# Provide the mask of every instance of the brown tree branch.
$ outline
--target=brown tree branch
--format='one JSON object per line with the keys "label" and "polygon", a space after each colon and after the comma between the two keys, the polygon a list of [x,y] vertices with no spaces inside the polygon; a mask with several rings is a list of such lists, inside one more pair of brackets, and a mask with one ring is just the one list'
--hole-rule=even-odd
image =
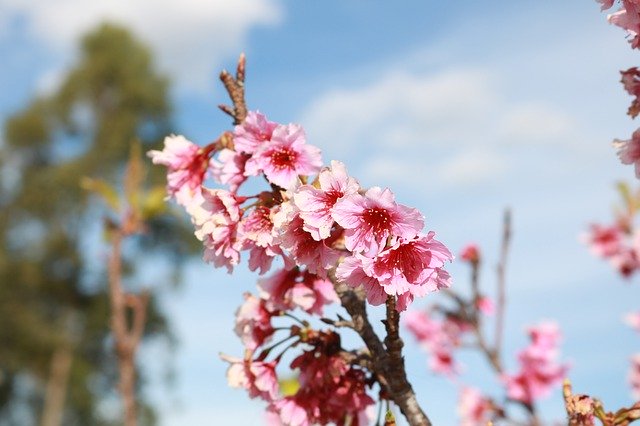
{"label": "brown tree branch", "polygon": [[[111,325],[114,338],[120,376],[119,389],[122,397],[124,408],[124,426],[135,426],[137,422],[135,391],[135,354],[144,332],[149,294],[146,290],[138,295],[124,293],[122,286],[122,265],[121,250],[122,240],[128,232],[117,226],[112,232],[112,250],[108,266],[109,289],[111,306]],[[127,323],[127,308],[132,311],[132,323],[130,328]]]}
{"label": "brown tree branch", "polygon": [[500,258],[497,268],[497,301],[496,312],[495,335],[495,342],[493,348],[493,352],[499,363],[503,337],[504,325],[504,316],[506,301],[506,267],[512,232],[511,227],[511,212],[507,208],[504,213],[503,222],[503,228]]}
{"label": "brown tree branch", "polygon": [[219,107],[222,111],[231,116],[234,120],[233,124],[238,125],[242,123],[246,117],[247,113],[247,108],[245,98],[245,90],[244,86],[245,78],[245,71],[246,59],[244,54],[241,54],[238,61],[235,79],[228,71],[224,70],[221,72],[219,77],[226,89],[232,102],[233,106],[220,105]]}

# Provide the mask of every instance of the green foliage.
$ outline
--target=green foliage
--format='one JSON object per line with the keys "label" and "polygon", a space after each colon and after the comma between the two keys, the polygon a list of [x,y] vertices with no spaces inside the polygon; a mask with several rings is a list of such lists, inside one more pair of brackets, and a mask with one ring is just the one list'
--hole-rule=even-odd
{"label": "green foliage", "polygon": [[[103,260],[106,248],[95,242],[96,224],[102,220],[104,209],[89,203],[91,193],[98,194],[111,210],[119,209],[121,194],[140,211],[140,218],[148,220],[147,235],[137,239],[130,252],[134,260],[145,255],[164,254],[176,261],[193,252],[194,244],[185,238],[187,228],[175,217],[165,214],[159,201],[163,180],[159,172],[146,178],[141,153],[168,133],[170,108],[167,96],[168,80],[155,71],[151,53],[125,29],[115,25],[105,24],[83,37],[78,62],[68,73],[55,93],[36,98],[6,121],[3,149],[0,153],[0,169],[17,177],[15,186],[0,188],[0,316],[0,424],[25,424],[36,420],[42,408],[52,355],[61,345],[71,345],[73,352],[63,423],[67,425],[99,425],[113,421],[96,408],[103,397],[113,396],[116,378],[115,359],[107,340],[109,320],[106,278]],[[166,319],[152,299],[146,337],[169,336]],[[147,405],[141,412],[151,425],[156,417],[151,407]],[[35,418],[26,421],[20,415],[26,405]],[[143,181],[150,182],[150,190],[141,194],[139,190]],[[131,263],[126,270],[135,275],[135,268]],[[124,170],[129,157],[136,158]]]}

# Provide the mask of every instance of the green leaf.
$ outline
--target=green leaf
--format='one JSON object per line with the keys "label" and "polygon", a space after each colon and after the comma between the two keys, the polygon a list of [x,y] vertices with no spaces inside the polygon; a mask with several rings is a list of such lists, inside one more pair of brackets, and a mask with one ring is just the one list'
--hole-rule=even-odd
{"label": "green leaf", "polygon": [[101,197],[114,212],[119,212],[120,206],[119,197],[116,189],[105,181],[101,179],[97,179],[86,177],[82,177],[80,181],[80,185],[83,189],[96,194]]}

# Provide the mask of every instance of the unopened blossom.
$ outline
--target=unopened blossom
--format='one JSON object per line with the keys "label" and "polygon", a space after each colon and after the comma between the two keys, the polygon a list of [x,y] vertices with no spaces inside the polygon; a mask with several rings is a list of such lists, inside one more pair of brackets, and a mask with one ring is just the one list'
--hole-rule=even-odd
{"label": "unopened blossom", "polygon": [[625,89],[630,95],[634,97],[633,101],[628,110],[628,114],[634,119],[640,112],[640,71],[637,67],[633,67],[628,69],[621,72],[622,77],[621,81]]}
{"label": "unopened blossom", "polygon": [[635,248],[623,246],[619,252],[609,258],[610,262],[612,265],[623,277],[628,278],[637,270],[640,268],[640,258],[638,257],[638,253]]}
{"label": "unopened blossom", "polygon": [[294,195],[295,204],[300,210],[300,217],[304,220],[303,229],[310,233],[314,239],[321,240],[329,237],[334,221],[332,214],[335,203],[342,197],[357,193],[359,186],[358,182],[347,174],[347,170],[343,163],[336,161],[331,161],[331,168],[326,168],[320,172],[318,179],[319,188],[309,185],[299,186]]}
{"label": "unopened blossom", "polygon": [[212,160],[211,167],[211,175],[217,182],[229,186],[229,190],[232,192],[236,192],[240,186],[247,178],[245,174],[245,165],[250,156],[250,155],[241,152],[237,152],[227,148],[226,148],[219,151],[217,158],[217,160]]}
{"label": "unopened blossom", "polygon": [[565,364],[559,364],[557,360],[559,352],[558,348],[560,337],[559,327],[554,323],[543,323],[538,326],[529,328],[529,334],[532,341],[528,347],[518,353],[518,358],[520,365],[520,371],[512,375],[505,374],[502,379],[507,389],[507,396],[511,399],[520,401],[526,404],[532,404],[538,399],[548,394],[553,386],[561,383],[567,372],[569,366]]}
{"label": "unopened blossom", "polygon": [[261,297],[266,300],[266,306],[270,311],[281,310],[290,310],[299,308],[309,313],[321,315],[324,305],[337,302],[338,300],[331,282],[308,272],[295,268],[290,270],[283,269],[266,278],[259,280],[258,285]]}
{"label": "unopened blossom", "polygon": [[210,156],[213,146],[202,148],[186,139],[183,135],[171,135],[164,138],[164,148],[162,151],[152,150],[147,153],[153,163],[163,165],[167,167],[167,191],[170,196],[175,197],[176,201],[183,206],[188,204],[196,192],[198,192],[210,165]]}
{"label": "unopened blossom", "polygon": [[473,243],[469,243],[461,250],[460,254],[460,258],[465,261],[470,263],[475,264],[479,263],[480,259],[480,250],[477,244]]}
{"label": "unopened blossom", "polygon": [[304,130],[298,125],[291,124],[287,125],[280,125],[274,129],[270,142],[262,145],[245,164],[245,175],[250,176],[263,172],[269,182],[286,189],[294,187],[299,181],[298,175],[305,176],[315,174],[320,170],[322,163],[320,150],[314,146],[306,144]]}
{"label": "unopened blossom", "polygon": [[634,165],[636,178],[640,178],[640,129],[637,129],[632,135],[631,139],[627,140],[620,140],[618,139],[614,140],[613,144],[617,151],[617,154],[621,162],[628,165]]}
{"label": "unopened blossom", "polygon": [[442,320],[436,320],[427,311],[408,311],[404,316],[404,325],[426,351],[430,354],[429,365],[432,371],[449,376],[455,375],[459,371],[459,367],[455,361],[453,356],[454,350],[461,345],[463,334],[471,329],[469,325],[456,319],[447,317]]}
{"label": "unopened blossom", "polygon": [[205,248],[203,257],[205,261],[212,263],[217,267],[226,266],[230,273],[238,263],[240,256],[237,238],[237,227],[241,216],[240,203],[242,199],[227,191],[206,189],[203,188],[202,195],[203,200],[198,209],[192,212],[192,221],[196,227],[195,236],[202,241]]}
{"label": "unopened blossom", "polygon": [[628,376],[629,383],[631,388],[631,392],[634,399],[640,399],[640,353],[639,353],[632,356],[631,360],[631,364]]}
{"label": "unopened blossom", "polygon": [[266,308],[266,301],[245,292],[245,302],[237,309],[234,332],[241,338],[243,344],[247,350],[253,351],[260,346],[273,335],[274,331],[271,323],[271,319],[274,313]]}
{"label": "unopened blossom", "polygon": [[637,331],[640,332],[640,312],[635,312],[625,315],[624,320],[625,323],[630,326]]}
{"label": "unopened blossom", "polygon": [[264,115],[257,111],[249,111],[243,123],[235,127],[233,140],[234,144],[234,149],[239,152],[250,154],[254,153],[264,144],[271,140],[274,130],[279,124],[269,121]]}
{"label": "unopened blossom", "polygon": [[267,362],[240,359],[221,354],[220,357],[230,364],[227,373],[227,378],[229,386],[237,388],[245,388],[248,392],[250,397],[254,398],[258,397],[266,401],[270,402],[278,397],[279,387],[275,368],[277,363],[275,361]]}
{"label": "unopened blossom", "polygon": [[479,390],[469,387],[463,387],[461,390],[458,401],[457,410],[460,420],[460,426],[485,426],[491,421],[493,410],[493,405],[491,400],[482,395]]}
{"label": "unopened blossom", "polygon": [[364,195],[354,194],[342,198],[334,205],[332,214],[335,221],[345,229],[345,245],[348,250],[362,252],[369,257],[375,256],[385,247],[387,239],[392,236],[407,239],[412,239],[420,232],[424,225],[423,217],[417,209],[407,207],[396,203],[394,195],[388,188],[384,190],[378,187],[371,187]]}

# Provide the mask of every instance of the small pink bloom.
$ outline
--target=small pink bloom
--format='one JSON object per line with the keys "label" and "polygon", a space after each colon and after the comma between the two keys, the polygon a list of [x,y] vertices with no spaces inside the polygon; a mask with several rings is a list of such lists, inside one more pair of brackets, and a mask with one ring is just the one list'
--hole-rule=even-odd
{"label": "small pink bloom", "polygon": [[189,141],[183,136],[170,135],[164,139],[164,148],[162,151],[152,150],[147,153],[154,164],[159,164],[167,166],[167,191],[170,196],[175,197],[177,202],[182,205],[187,205],[195,193],[199,191],[210,164],[210,155],[213,149],[212,145],[205,148],[201,148]]}
{"label": "small pink bloom", "polygon": [[461,259],[470,263],[475,264],[479,263],[480,259],[480,251],[478,245],[474,243],[470,243],[465,246],[462,250],[460,254]]}
{"label": "small pink bloom", "polygon": [[245,164],[245,176],[257,175],[261,170],[270,182],[283,188],[288,189],[294,187],[299,181],[298,176],[316,174],[320,169],[322,162],[320,150],[316,147],[305,143],[304,130],[298,125],[291,124],[286,126],[281,125],[274,129],[270,142],[261,146]]}
{"label": "small pink bloom", "polygon": [[236,193],[241,184],[248,178],[244,175],[245,165],[250,156],[247,154],[238,152],[225,148],[220,151],[217,158],[217,161],[213,160],[211,170],[212,177],[219,183],[229,185],[230,191]]}
{"label": "small pink bloom", "polygon": [[640,312],[633,312],[635,313],[630,313],[626,315],[625,314],[624,321],[625,323],[630,326],[637,331],[640,332]]}
{"label": "small pink bloom", "polygon": [[629,165],[633,164],[635,168],[635,174],[637,178],[640,178],[640,128],[633,133],[631,140],[614,140],[613,144],[617,151],[618,157],[623,164]]}
{"label": "small pink bloom", "polygon": [[259,112],[249,111],[245,119],[242,124],[235,127],[234,134],[234,147],[236,151],[249,154],[253,154],[264,144],[270,141],[274,130],[279,124],[267,120],[265,116]]}
{"label": "small pink bloom", "polygon": [[460,393],[457,410],[460,417],[460,426],[484,426],[491,421],[493,406],[491,400],[483,396],[477,389],[468,387],[463,387]]}
{"label": "small pink bloom", "polygon": [[235,327],[234,331],[241,339],[244,345],[249,351],[253,351],[260,346],[273,335],[274,330],[271,324],[271,319],[274,314],[266,309],[265,300],[258,298],[248,293],[244,293],[245,301],[239,308],[236,313]]}
{"label": "small pink bloom", "polygon": [[320,172],[318,179],[320,188],[318,189],[311,185],[304,185],[299,187],[294,194],[295,205],[300,209],[300,216],[304,222],[304,229],[311,234],[314,239],[319,240],[326,239],[330,234],[334,221],[332,215],[333,207],[338,200],[345,196],[358,193],[359,186],[356,180],[348,176],[346,169],[343,163],[336,161],[331,161],[331,169],[325,169]]}
{"label": "small pink bloom", "polygon": [[631,361],[631,366],[629,371],[628,378],[631,388],[633,399],[640,399],[640,353],[639,353],[632,356]]}
{"label": "small pink bloom", "polygon": [[629,278],[636,270],[640,268],[640,260],[636,251],[634,248],[627,247],[623,247],[619,252],[612,256],[609,259],[613,267],[625,278]]}
{"label": "small pink bloom", "polygon": [[392,192],[388,189],[383,190],[378,187],[372,187],[364,195],[354,194],[343,197],[334,205],[332,214],[335,221],[345,229],[345,247],[351,251],[363,251],[367,257],[373,257],[385,247],[387,238],[393,236],[408,239],[414,238],[424,226],[424,220],[419,211],[396,203]]}
{"label": "small pink bloom", "polygon": [[278,396],[279,389],[277,377],[275,370],[276,362],[265,362],[239,359],[222,354],[219,356],[230,365],[227,371],[227,379],[230,387],[243,388],[247,389],[250,397],[254,398],[258,397],[269,402],[274,401]]}
{"label": "small pink bloom", "polygon": [[602,4],[601,9],[603,11],[608,9],[612,7],[615,0],[595,0],[598,2]]}

